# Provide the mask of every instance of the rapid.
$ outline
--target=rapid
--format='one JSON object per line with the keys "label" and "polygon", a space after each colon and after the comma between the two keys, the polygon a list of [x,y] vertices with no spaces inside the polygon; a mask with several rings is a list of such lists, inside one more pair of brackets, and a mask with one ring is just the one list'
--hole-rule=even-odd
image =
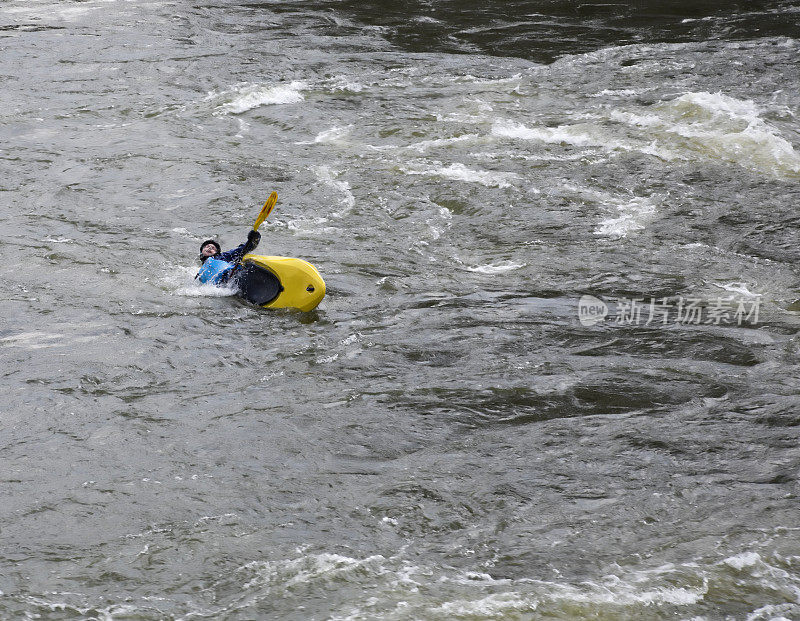
{"label": "rapid", "polygon": [[[702,3],[665,15],[619,3],[513,2],[175,2],[156,0],[7,0],[0,5],[0,204],[3,289],[0,478],[0,617],[24,619],[387,619],[800,619],[800,525],[798,505],[800,402],[800,236],[800,3]],[[215,236],[227,250],[243,242],[263,201],[275,189],[279,204],[262,227],[259,253],[303,258],[316,266],[327,283],[327,296],[313,313],[254,308],[225,290],[195,284],[200,241]]]}

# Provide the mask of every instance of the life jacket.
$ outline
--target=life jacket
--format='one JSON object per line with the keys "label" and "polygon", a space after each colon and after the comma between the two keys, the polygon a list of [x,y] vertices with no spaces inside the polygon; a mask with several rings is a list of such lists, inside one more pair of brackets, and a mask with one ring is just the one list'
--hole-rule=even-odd
{"label": "life jacket", "polygon": [[237,266],[233,263],[211,257],[206,259],[196,277],[201,283],[205,284],[220,285],[226,283],[230,276],[232,270]]}

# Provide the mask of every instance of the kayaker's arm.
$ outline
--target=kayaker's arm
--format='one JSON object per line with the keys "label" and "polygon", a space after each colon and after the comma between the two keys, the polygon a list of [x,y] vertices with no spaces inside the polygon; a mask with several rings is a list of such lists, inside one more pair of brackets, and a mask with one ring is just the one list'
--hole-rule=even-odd
{"label": "kayaker's arm", "polygon": [[252,230],[248,232],[248,239],[245,245],[246,249],[244,254],[251,252],[257,247],[259,243],[261,238],[261,234],[256,230]]}
{"label": "kayaker's arm", "polygon": [[237,263],[247,254],[256,248],[262,236],[257,231],[251,230],[248,234],[247,242],[229,251],[223,252],[216,256],[216,258],[233,263]]}

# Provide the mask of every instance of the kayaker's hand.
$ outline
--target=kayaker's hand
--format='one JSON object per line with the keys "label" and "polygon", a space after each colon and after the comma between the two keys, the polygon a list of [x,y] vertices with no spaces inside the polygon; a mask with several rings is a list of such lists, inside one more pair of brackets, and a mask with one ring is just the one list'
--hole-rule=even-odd
{"label": "kayaker's hand", "polygon": [[254,247],[259,243],[261,238],[261,234],[258,231],[252,230],[248,234],[247,240],[249,244],[250,244]]}

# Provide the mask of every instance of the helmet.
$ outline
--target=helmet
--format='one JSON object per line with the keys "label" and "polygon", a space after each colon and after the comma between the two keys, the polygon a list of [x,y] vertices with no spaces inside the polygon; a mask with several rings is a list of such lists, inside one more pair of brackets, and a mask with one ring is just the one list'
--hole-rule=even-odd
{"label": "helmet", "polygon": [[211,239],[209,239],[201,243],[200,249],[201,253],[204,247],[209,244],[213,244],[216,248],[218,253],[222,252],[221,251],[221,247],[219,243],[215,240]]}

